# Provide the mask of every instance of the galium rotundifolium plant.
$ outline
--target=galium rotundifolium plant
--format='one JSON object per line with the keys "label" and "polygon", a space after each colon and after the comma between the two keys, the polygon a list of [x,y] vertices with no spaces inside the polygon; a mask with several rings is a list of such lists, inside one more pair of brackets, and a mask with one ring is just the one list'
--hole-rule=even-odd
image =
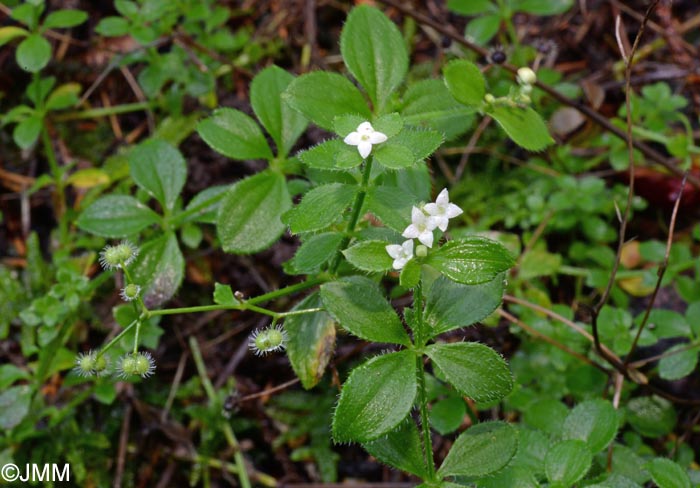
{"label": "galium rotundifolium plant", "polygon": [[[475,111],[494,117],[514,140],[529,149],[543,149],[551,140],[539,116],[525,103],[496,103],[486,100],[486,82],[474,63],[453,60],[445,69],[445,80],[424,80],[405,88],[409,57],[404,39],[395,25],[377,9],[362,5],[350,13],[341,36],[341,52],[347,70],[355,82],[338,73],[316,71],[295,77],[277,67],[266,68],[251,83],[251,104],[257,120],[238,110],[221,107],[199,123],[196,131],[213,149],[234,160],[264,159],[268,167],[252,176],[195,197],[183,210],[180,195],[187,170],[177,149],[160,140],[146,141],[128,155],[130,172],[137,186],[160,203],[162,215],[147,208],[145,195],[103,195],[86,208],[77,223],[82,229],[110,238],[139,236],[146,241],[134,266],[134,281],[127,275],[123,295],[131,300],[136,319],[128,327],[165,315],[226,309],[251,311],[272,317],[270,326],[251,335],[248,346],[257,355],[284,350],[305,389],[318,384],[333,353],[337,327],[365,341],[387,345],[387,351],[353,368],[344,384],[332,422],[332,435],[336,442],[359,442],[380,461],[418,476],[432,487],[455,477],[481,478],[505,466],[517,450],[517,432],[506,422],[481,422],[460,435],[439,467],[435,465],[428,411],[431,385],[445,383],[483,407],[497,402],[512,389],[512,378],[504,358],[484,344],[444,341],[441,334],[481,321],[500,305],[507,271],[515,262],[502,244],[480,236],[447,239],[448,224],[463,213],[444,189],[433,201],[431,179],[425,160],[448,138],[456,138],[470,127]],[[248,299],[228,286],[216,283],[212,305],[157,310],[171,297],[182,278],[183,260],[176,232],[184,223],[214,224],[221,247],[228,253],[249,254],[268,248],[287,230],[302,241],[295,254],[283,267],[288,274],[305,276],[301,282]],[[326,140],[291,157],[292,150],[310,122],[330,133]],[[137,359],[136,338],[134,352],[123,357],[117,369],[123,374],[150,375],[152,362]],[[384,279],[397,286],[396,293],[412,293],[412,304],[397,312],[385,296]],[[312,291],[288,312],[277,312],[262,304],[303,291]],[[262,125],[273,144],[267,144]]]}

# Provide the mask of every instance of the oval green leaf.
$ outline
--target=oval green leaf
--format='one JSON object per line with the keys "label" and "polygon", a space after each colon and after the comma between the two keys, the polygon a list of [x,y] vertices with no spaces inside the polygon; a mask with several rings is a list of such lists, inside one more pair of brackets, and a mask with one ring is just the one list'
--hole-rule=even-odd
{"label": "oval green leaf", "polygon": [[299,204],[285,216],[285,221],[289,224],[291,232],[295,234],[320,230],[329,226],[343,215],[351,203],[357,190],[355,186],[334,183],[320,186],[306,193]]}
{"label": "oval green leaf", "polygon": [[367,92],[375,107],[375,111],[381,111],[389,98],[405,77],[408,67],[408,55],[405,42],[397,27],[380,11],[365,4],[353,9],[349,15],[341,34],[340,45],[342,55],[347,68]]}
{"label": "oval green leaf", "polygon": [[105,237],[118,238],[136,234],[147,227],[158,222],[161,218],[149,208],[131,196],[117,195],[108,195],[97,200],[84,210],[77,221],[77,226],[88,232]]}
{"label": "oval green leaf", "polygon": [[590,468],[592,463],[592,455],[586,444],[580,440],[565,440],[550,448],[545,458],[545,472],[548,479],[552,482],[557,482],[565,486],[573,486],[575,483],[583,478]]}
{"label": "oval green leaf", "polygon": [[376,283],[366,277],[354,276],[337,281],[321,285],[321,296],[324,306],[342,327],[358,337],[372,342],[391,343],[406,345],[410,344],[410,340],[397,314],[381,292]]}
{"label": "oval green leaf", "polygon": [[661,488],[691,488],[691,481],[687,473],[681,466],[669,459],[663,458],[656,458],[648,463],[646,467],[655,483]]}
{"label": "oval green leaf", "polygon": [[511,255],[505,247],[499,243],[486,238],[474,236],[459,240],[449,241],[440,248],[429,254],[426,263],[430,265],[452,280],[462,284],[471,285],[482,283],[493,280],[498,274],[504,272],[514,265],[514,261]]}
{"label": "oval green leaf", "polygon": [[467,60],[455,60],[450,62],[444,67],[443,72],[445,83],[453,97],[462,104],[470,106],[480,106],[486,93],[485,82],[483,75],[477,66],[473,63]]}
{"label": "oval green leaf", "polygon": [[25,38],[19,45],[16,52],[16,59],[19,66],[24,70],[32,73],[36,73],[45,67],[48,63],[51,57],[51,44],[43,37],[37,33],[33,33]]}
{"label": "oval green leaf", "polygon": [[138,258],[131,267],[135,283],[142,287],[142,299],[148,308],[154,308],[160,306],[172,298],[183,281],[185,266],[184,258],[180,250],[176,236],[172,231],[141,246]]}
{"label": "oval green leaf", "polygon": [[281,215],[291,207],[291,201],[284,176],[273,172],[265,171],[240,181],[231,187],[222,200],[219,209],[217,220],[217,229],[223,250],[230,253],[247,254],[259,251],[266,248],[278,239],[285,229],[285,225],[281,221]]}
{"label": "oval green leaf", "polygon": [[442,477],[451,476],[458,476],[481,477],[502,469],[513,457],[517,449],[518,443],[517,432],[510,424],[500,422],[486,422],[475,425],[460,435],[451,448],[437,474]]}
{"label": "oval green leaf", "polygon": [[431,338],[440,334],[457,328],[469,326],[483,319],[497,309],[501,303],[505,285],[505,274],[500,274],[490,281],[475,285],[463,285],[441,276],[432,284],[426,303],[425,320],[431,327]]}
{"label": "oval green leaf", "polygon": [[252,118],[240,111],[229,108],[221,108],[214,111],[213,115],[201,121],[197,126],[197,131],[207,144],[218,152],[232,159],[240,160],[255,159],[272,159],[273,155],[259,126]]}
{"label": "oval green leaf", "polygon": [[147,192],[166,208],[172,210],[186,181],[187,171],[186,163],[182,155],[177,148],[162,140],[156,139],[151,139],[136,146],[130,153],[128,157],[130,173],[136,184]]}
{"label": "oval green leaf", "polygon": [[380,461],[394,468],[411,473],[422,478],[426,478],[427,474],[420,437],[416,425],[411,419],[407,419],[404,423],[403,421],[398,428],[390,432],[385,436],[376,440],[363,444],[365,450]]}
{"label": "oval green leaf", "polygon": [[477,402],[490,402],[499,400],[506,396],[512,390],[513,380],[508,366],[502,356],[492,349],[482,344],[460,342],[448,344],[434,344],[426,347],[426,353],[443,374],[447,381],[454,386],[457,391]]}
{"label": "oval green leaf", "polygon": [[293,145],[307,127],[307,121],[300,113],[292,109],[282,98],[282,94],[293,80],[295,78],[288,72],[274,65],[265,69],[256,75],[250,86],[250,98],[252,107],[257,117],[275,142],[279,157],[286,157]]}
{"label": "oval green leaf", "polygon": [[415,354],[409,349],[372,358],[353,370],[348,379],[343,386],[338,404],[334,414],[332,428],[333,436],[336,442],[367,442],[376,439],[394,429],[410,412],[413,407],[417,386],[415,370],[416,364]]}
{"label": "oval green leaf", "polygon": [[563,433],[563,439],[577,439],[585,441],[591,452],[596,453],[604,449],[616,437],[618,426],[618,414],[610,402],[600,399],[586,401],[576,406],[569,414],[564,422]]}
{"label": "oval green leaf", "polygon": [[347,260],[355,267],[363,271],[372,272],[384,272],[391,269],[393,260],[387,253],[386,246],[389,244],[385,241],[370,240],[359,242],[348,248],[343,253]]}
{"label": "oval green leaf", "polygon": [[357,114],[363,116],[366,120],[370,119],[371,114],[363,96],[355,86],[346,78],[339,74],[319,71],[300,76],[290,83],[283,97],[294,109],[300,112],[317,125],[332,132],[334,117],[349,114]]}
{"label": "oval green leaf", "polygon": [[[321,379],[334,350],[336,333],[335,324],[331,317],[326,312],[317,312],[306,314],[289,316],[284,323],[284,327],[289,337],[287,344],[287,354],[293,369],[305,389],[309,389],[315,386]],[[314,293],[297,304],[292,310],[301,310],[321,307],[321,301],[318,293]]]}
{"label": "oval green leaf", "polygon": [[51,29],[56,28],[70,28],[81,24],[87,20],[88,16],[86,12],[74,9],[64,9],[62,10],[56,11],[49,14],[44,21],[43,27]]}
{"label": "oval green leaf", "polygon": [[529,107],[525,108],[505,106],[506,105],[493,105],[486,108],[486,113],[494,118],[516,144],[530,151],[540,151],[555,142],[550,135],[547,127],[539,114]]}

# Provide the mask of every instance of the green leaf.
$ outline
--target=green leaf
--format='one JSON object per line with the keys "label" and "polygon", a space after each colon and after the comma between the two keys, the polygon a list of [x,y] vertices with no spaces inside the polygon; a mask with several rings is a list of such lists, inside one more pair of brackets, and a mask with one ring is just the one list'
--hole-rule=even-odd
{"label": "green leaf", "polygon": [[291,263],[295,272],[301,274],[305,274],[318,272],[321,268],[321,266],[335,256],[344,237],[342,233],[334,232],[329,232],[312,236],[303,242],[301,246],[297,249],[295,256],[292,258]]}
{"label": "green leaf", "polygon": [[333,183],[317,187],[306,193],[299,204],[285,216],[285,221],[289,224],[291,232],[295,234],[320,230],[329,226],[341,217],[350,205],[358,188],[354,186],[337,183]]}
{"label": "green leaf", "polygon": [[488,11],[493,11],[494,7],[490,0],[448,0],[447,4],[447,8],[456,13],[469,16],[482,14]]}
{"label": "green leaf", "polygon": [[466,405],[463,399],[456,397],[453,397],[435,402],[430,411],[430,423],[433,429],[442,435],[446,435],[455,431],[461,424],[466,414]]}
{"label": "green leaf", "polygon": [[506,248],[499,243],[483,237],[472,236],[461,240],[454,240],[448,242],[438,249],[429,254],[426,263],[430,265],[452,280],[464,284],[471,285],[493,280],[498,274],[507,270],[514,265],[514,260]]}
{"label": "green leaf", "polygon": [[331,170],[350,168],[360,165],[362,163],[362,159],[357,150],[343,143],[342,139],[331,139],[316,145],[300,153],[299,156],[303,163],[312,168]]}
{"label": "green leaf", "polygon": [[250,86],[250,98],[252,107],[257,117],[275,142],[279,157],[286,157],[294,144],[307,127],[306,119],[290,107],[282,98],[282,94],[292,81],[294,77],[285,70],[273,65],[265,69],[256,75]]}
{"label": "green leaf", "polygon": [[116,238],[124,237],[136,234],[149,226],[159,222],[160,218],[157,214],[134,198],[130,196],[118,195],[110,195],[99,198],[83,211],[77,221],[78,227],[88,232],[105,237]]}
{"label": "green leaf", "polygon": [[669,434],[674,428],[676,424],[677,418],[675,410],[672,404],[668,401],[660,397],[654,396],[632,398],[627,404],[626,408],[627,412],[627,420],[633,428],[643,436],[651,438],[658,438]]}
{"label": "green leaf", "polygon": [[689,476],[681,466],[669,459],[663,458],[656,458],[649,462],[646,466],[654,482],[661,488],[691,488],[691,482]]}
{"label": "green leaf", "polygon": [[229,108],[219,108],[209,117],[201,121],[197,126],[197,132],[208,145],[218,152],[232,159],[240,160],[257,159],[264,159],[271,160],[273,155],[259,126],[252,118],[240,111]]}
{"label": "green leaf", "polygon": [[185,263],[184,258],[180,250],[176,236],[172,231],[141,246],[138,258],[131,268],[135,282],[142,287],[142,297],[144,302],[149,309],[161,306],[174,296],[184,277]]}
{"label": "green leaf", "polygon": [[66,83],[56,88],[49,96],[46,102],[46,110],[60,110],[71,107],[77,103],[79,99],[79,95],[81,91],[81,86],[77,83]]}
{"label": "green leaf", "polygon": [[367,201],[368,210],[371,212],[388,227],[400,233],[402,233],[410,223],[411,213],[412,206],[418,204],[417,198],[400,188],[389,186],[376,186],[369,189]]}
{"label": "green leaf", "polygon": [[473,123],[475,110],[458,103],[451,95],[443,80],[430,79],[420,81],[411,85],[404,94],[401,114],[406,125],[421,128],[431,128],[443,134],[446,139],[450,140],[467,131]]}
{"label": "green leaf", "polygon": [[411,150],[414,158],[414,162],[419,162],[429,157],[442,143],[444,138],[442,134],[436,131],[428,129],[417,129],[405,128],[399,134],[392,139],[392,144],[403,146]]}
{"label": "green leaf", "polygon": [[220,204],[217,221],[217,231],[225,252],[243,254],[253,253],[266,248],[278,239],[286,227],[281,221],[281,215],[291,207],[291,199],[288,192],[285,179],[283,175],[276,173],[265,171],[240,181],[231,187]]}
{"label": "green leaf", "polygon": [[363,446],[368,453],[383,463],[395,468],[415,475],[422,478],[426,478],[427,476],[422,447],[419,434],[416,425],[412,420],[408,419],[407,421],[401,423],[397,429],[391,431],[385,436],[373,441],[363,444]]}
{"label": "green leaf", "polygon": [[408,55],[403,37],[397,27],[381,11],[365,5],[354,8],[350,13],[341,34],[340,43],[341,52],[346,66],[358,82],[364,87],[377,111],[381,111],[389,98],[401,83],[408,69]]}
{"label": "green leaf", "polygon": [[126,19],[116,16],[102,18],[95,28],[95,32],[106,37],[116,37],[126,35],[130,29],[130,24]]}
{"label": "green leaf", "polygon": [[29,380],[30,376],[28,372],[12,364],[4,364],[0,366],[0,390],[5,390],[17,380],[21,379],[24,380]]}
{"label": "green leaf", "polygon": [[558,400],[549,398],[539,398],[529,404],[524,412],[523,418],[523,422],[529,426],[556,437],[560,437],[561,435],[564,423],[569,414],[569,410],[563,403]]}
{"label": "green leaf", "polygon": [[343,251],[344,257],[354,266],[362,271],[373,272],[384,272],[391,269],[393,260],[386,252],[387,241],[370,240],[359,242]]}
{"label": "green leaf", "polygon": [[43,23],[43,27],[51,29],[56,28],[70,28],[81,24],[87,20],[88,16],[86,12],[80,10],[70,9],[63,9],[65,10],[54,11],[47,16]]}
{"label": "green leaf", "polygon": [[468,429],[457,438],[438,471],[438,476],[442,477],[451,476],[458,476],[481,477],[497,471],[506,466],[516,452],[518,444],[517,432],[510,424],[500,422],[486,422],[478,424]]}
{"label": "green leaf", "polygon": [[164,141],[156,139],[151,139],[136,146],[130,153],[128,157],[130,172],[136,184],[147,192],[169,210],[173,209],[186,180],[187,172],[186,162],[177,148]]}
{"label": "green leaf", "polygon": [[431,327],[431,338],[456,328],[465,327],[484,319],[500,306],[505,286],[505,274],[499,274],[493,280],[477,285],[463,285],[441,276],[432,285],[426,301],[425,320]]}
{"label": "green leaf", "polygon": [[[333,353],[336,335],[335,324],[331,317],[326,312],[316,312],[307,314],[289,316],[284,323],[284,328],[288,332],[287,353],[294,371],[301,381],[303,387],[309,389],[315,386],[320,380]],[[292,310],[301,310],[321,307],[321,301],[318,293],[313,293],[297,304]]]}
{"label": "green leaf", "polygon": [[27,385],[21,385],[12,387],[0,393],[0,429],[6,430],[10,430],[19,425],[29,412],[32,396],[32,389]]}
{"label": "green leaf", "polygon": [[18,65],[24,70],[32,73],[36,73],[45,67],[51,59],[51,46],[49,42],[39,34],[33,33],[26,37],[19,45],[16,52],[16,57]]}
{"label": "green leaf", "polygon": [[562,485],[568,487],[573,485],[584,477],[590,468],[592,463],[592,455],[586,444],[580,440],[565,440],[550,448],[545,458],[545,472],[548,479],[552,482],[558,482]]}
{"label": "green leaf", "polygon": [[420,280],[421,276],[422,267],[415,259],[409,260],[401,271],[400,276],[399,282],[401,286],[407,289],[411,289],[415,288],[418,284]]}
{"label": "green leaf", "polygon": [[505,131],[512,140],[520,146],[531,151],[540,151],[555,141],[550,136],[546,126],[541,117],[531,108],[510,107],[503,105],[492,105],[486,108],[486,113],[494,118]]}
{"label": "green leaf", "polygon": [[578,405],[570,412],[565,421],[563,429],[563,438],[583,440],[593,454],[602,450],[612,442],[617,434],[618,424],[618,414],[610,402],[600,399],[586,401]]}
{"label": "green leaf", "polygon": [[698,362],[698,351],[696,347],[688,349],[688,344],[680,344],[667,350],[664,357],[659,360],[659,373],[660,377],[666,380],[677,380],[687,376],[695,370]]}
{"label": "green leaf", "polygon": [[379,145],[377,149],[373,152],[375,160],[383,166],[392,169],[400,169],[412,166],[417,160],[413,152],[407,147],[398,144],[390,143],[384,143]]}
{"label": "green leaf", "polygon": [[332,431],[335,442],[367,442],[376,439],[394,429],[410,412],[413,406],[417,388],[415,369],[416,365],[416,356],[412,351],[404,350],[375,357],[354,369],[343,386],[338,404],[333,418]]}
{"label": "green leaf", "polygon": [[392,343],[404,345],[410,344],[410,340],[399,318],[394,310],[384,297],[377,284],[367,278],[359,276],[352,276],[341,280],[321,285],[321,296],[325,308],[341,326],[357,337],[373,342]]}
{"label": "green leaf", "polygon": [[28,30],[15,26],[7,26],[3,27],[0,27],[0,47],[10,42],[16,38],[21,37],[25,37],[30,34]]}
{"label": "green leaf", "polygon": [[43,120],[39,114],[34,113],[29,117],[24,119],[16,125],[13,131],[13,139],[18,146],[22,149],[27,149],[35,144],[41,132],[43,124]]}
{"label": "green leaf", "polygon": [[225,305],[230,306],[239,305],[240,301],[236,299],[233,293],[232,289],[230,285],[226,285],[216,282],[215,285],[215,289],[213,295],[213,299],[214,303],[221,305]]}
{"label": "green leaf", "polygon": [[563,13],[569,10],[573,4],[573,0],[518,0],[514,6],[514,10],[526,12],[531,14],[543,16],[550,15],[555,15]]}
{"label": "green leaf", "polygon": [[188,211],[192,209],[197,208],[209,201],[213,202],[209,205],[203,207],[198,211],[188,217],[185,221],[191,221],[203,223],[215,224],[217,219],[218,208],[225,192],[231,188],[227,185],[219,185],[217,186],[212,186],[198,193],[188,204],[185,210]]}
{"label": "green leaf", "polygon": [[490,14],[475,18],[468,23],[465,32],[465,37],[475,43],[483,46],[489,43],[494,36],[498,33],[501,23],[501,16],[497,14]]}
{"label": "green leaf", "polygon": [[486,93],[485,82],[483,75],[477,66],[472,62],[465,60],[455,60],[450,62],[443,68],[443,72],[445,83],[453,97],[460,103],[471,106],[480,106],[483,102]]}
{"label": "green leaf", "polygon": [[292,81],[283,96],[290,106],[304,115],[318,126],[331,131],[333,130],[333,121],[335,117],[348,114],[359,114],[369,121],[371,114],[364,98],[357,88],[346,78],[339,74],[320,71],[316,71],[299,77]]}
{"label": "green leaf", "polygon": [[426,347],[426,353],[443,374],[448,381],[463,395],[471,398],[478,403],[496,401],[502,399],[512,390],[513,380],[509,369],[504,359],[494,350],[482,344],[460,342],[447,344],[434,344]]}

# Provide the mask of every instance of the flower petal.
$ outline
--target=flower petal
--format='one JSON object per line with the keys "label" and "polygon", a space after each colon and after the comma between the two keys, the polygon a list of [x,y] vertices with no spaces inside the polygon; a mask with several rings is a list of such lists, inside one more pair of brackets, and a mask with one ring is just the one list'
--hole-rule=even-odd
{"label": "flower petal", "polygon": [[403,250],[407,256],[413,256],[413,252],[414,244],[412,239],[409,239],[404,242],[401,246]]}
{"label": "flower petal", "polygon": [[408,259],[404,258],[398,258],[393,261],[392,266],[394,269],[399,270],[403,268],[408,261]]}
{"label": "flower petal", "polygon": [[426,221],[426,217],[424,213],[420,208],[413,206],[412,208],[412,212],[411,216],[412,224],[418,225],[422,224]]}
{"label": "flower petal", "polygon": [[432,248],[434,238],[433,233],[432,231],[426,231],[422,233],[418,236],[419,241],[426,246],[430,248]]}
{"label": "flower petal", "polygon": [[431,216],[429,219],[429,223],[428,227],[433,229],[438,228],[443,232],[445,232],[447,228],[449,223],[449,219],[444,214],[439,216]]}
{"label": "flower petal", "polygon": [[369,141],[362,140],[357,146],[360,154],[363,159],[366,159],[369,154],[371,153],[372,145]]}
{"label": "flower petal", "polygon": [[387,136],[384,134],[380,132],[375,131],[370,134],[369,135],[369,141],[373,144],[377,144],[385,142],[387,140]]}
{"label": "flower petal", "polygon": [[399,245],[393,244],[394,245],[389,245],[385,246],[385,248],[389,256],[395,259],[398,259],[403,253],[403,247]]}
{"label": "flower petal", "polygon": [[449,202],[449,196],[448,191],[446,188],[441,191],[436,199],[436,203],[440,206],[446,206]]}
{"label": "flower petal", "polygon": [[360,133],[355,131],[347,135],[344,139],[344,143],[355,146],[359,145],[362,141],[361,135]]}
{"label": "flower petal", "polygon": [[440,207],[435,203],[427,203],[429,204],[425,204],[423,208],[425,212],[429,214],[430,215],[438,215],[440,212]]}
{"label": "flower petal", "polygon": [[461,208],[454,204],[450,203],[447,207],[446,210],[446,214],[448,218],[453,218],[463,213],[463,211]]}
{"label": "flower petal", "polygon": [[366,121],[358,125],[357,132],[362,133],[368,134],[369,133],[374,132],[374,130],[370,122]]}
{"label": "flower petal", "polygon": [[402,234],[403,237],[410,239],[417,238],[421,233],[419,229],[413,224],[411,224],[406,228]]}

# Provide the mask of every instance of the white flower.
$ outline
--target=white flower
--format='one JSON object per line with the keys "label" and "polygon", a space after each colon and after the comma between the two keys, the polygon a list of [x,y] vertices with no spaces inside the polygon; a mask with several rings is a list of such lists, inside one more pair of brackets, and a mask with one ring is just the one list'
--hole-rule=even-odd
{"label": "white flower", "polygon": [[402,236],[411,239],[416,238],[423,244],[428,247],[432,248],[433,241],[434,237],[432,232],[436,225],[432,218],[430,218],[419,208],[414,206],[412,209],[412,222],[403,232]]}
{"label": "white flower", "polygon": [[402,269],[413,256],[413,240],[409,239],[401,245],[387,245],[385,248],[390,257],[394,259],[392,267],[397,270]]}
{"label": "white flower", "polygon": [[358,126],[356,130],[347,135],[344,139],[344,142],[349,145],[357,146],[360,155],[361,155],[364,160],[370,153],[373,145],[387,141],[387,136],[383,133],[374,130],[372,126],[369,122],[363,122]]}
{"label": "white flower", "polygon": [[534,71],[528,67],[522,67],[517,70],[517,74],[516,78],[519,84],[524,85],[532,85],[536,83],[537,77]]}
{"label": "white flower", "polygon": [[424,206],[425,212],[429,215],[433,222],[434,226],[444,232],[447,228],[449,219],[453,218],[463,213],[463,210],[456,205],[449,202],[448,189],[443,189],[438,196],[435,203],[429,203]]}

